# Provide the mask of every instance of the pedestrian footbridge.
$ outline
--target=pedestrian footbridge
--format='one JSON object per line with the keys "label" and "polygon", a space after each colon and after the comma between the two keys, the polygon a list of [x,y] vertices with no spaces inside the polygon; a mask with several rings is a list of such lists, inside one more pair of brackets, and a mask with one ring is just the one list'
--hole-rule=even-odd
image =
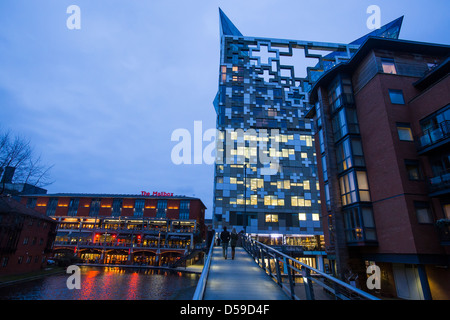
{"label": "pedestrian footbridge", "polygon": [[231,259],[230,249],[228,249],[228,260],[222,256],[222,247],[211,245],[194,295],[193,300],[332,300],[336,299],[345,300],[378,300],[377,298],[369,294],[301,262],[274,249],[246,236],[241,237],[242,247],[236,247],[235,260]]}

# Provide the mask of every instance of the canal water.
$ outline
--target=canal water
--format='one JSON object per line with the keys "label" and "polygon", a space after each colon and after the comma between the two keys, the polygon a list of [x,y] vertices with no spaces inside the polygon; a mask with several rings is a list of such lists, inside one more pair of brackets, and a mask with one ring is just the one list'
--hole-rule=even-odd
{"label": "canal water", "polygon": [[152,269],[134,269],[114,267],[99,267],[81,266],[81,289],[69,289],[66,283],[71,274],[64,273],[47,276],[40,279],[20,283],[0,288],[0,300],[188,300],[192,299],[199,278],[198,274]]}

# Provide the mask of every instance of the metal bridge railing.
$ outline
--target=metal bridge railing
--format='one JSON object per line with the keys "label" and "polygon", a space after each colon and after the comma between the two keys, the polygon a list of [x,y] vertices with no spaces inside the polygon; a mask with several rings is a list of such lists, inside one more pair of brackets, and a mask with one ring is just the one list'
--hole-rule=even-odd
{"label": "metal bridge railing", "polygon": [[212,239],[210,247],[208,251],[207,259],[206,260],[203,267],[201,275],[198,281],[196,289],[193,296],[192,300],[203,300],[203,298],[205,290],[210,267],[211,263],[212,255],[214,244],[214,239]]}
{"label": "metal bridge railing", "polygon": [[285,254],[247,236],[241,236],[243,248],[253,257],[255,261],[281,288],[287,292],[293,300],[379,300],[379,299],[336,278],[303,263]]}

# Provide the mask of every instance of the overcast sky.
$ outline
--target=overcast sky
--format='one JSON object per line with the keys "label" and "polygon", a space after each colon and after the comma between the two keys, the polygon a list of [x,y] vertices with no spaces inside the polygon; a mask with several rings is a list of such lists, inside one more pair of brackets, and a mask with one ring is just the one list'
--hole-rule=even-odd
{"label": "overcast sky", "polygon": [[[449,0],[416,1],[352,0],[333,1],[267,0],[188,1],[182,0],[0,0],[0,128],[28,137],[45,162],[55,165],[51,173],[54,183],[47,187],[49,193],[61,192],[135,194],[145,191],[162,191],[198,197],[207,205],[207,218],[211,217],[213,204],[213,165],[174,165],[171,160],[171,150],[177,143],[170,140],[174,129],[184,128],[193,133],[194,121],[202,121],[203,131],[215,127],[215,113],[212,103],[218,88],[219,54],[219,6],[244,35],[314,41],[348,43],[371,31],[366,26],[368,5],[380,6],[382,25],[404,15],[401,39],[450,44]],[[70,15],[65,12],[70,5],[77,5],[81,10],[81,30],[67,29],[66,22]]]}

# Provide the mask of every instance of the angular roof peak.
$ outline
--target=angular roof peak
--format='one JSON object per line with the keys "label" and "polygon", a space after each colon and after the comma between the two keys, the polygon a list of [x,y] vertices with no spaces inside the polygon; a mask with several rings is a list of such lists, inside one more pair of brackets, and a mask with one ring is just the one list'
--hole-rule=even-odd
{"label": "angular roof peak", "polygon": [[398,18],[373,31],[358,39],[350,43],[351,44],[360,45],[366,41],[368,37],[378,37],[394,39],[398,39],[399,37],[400,32],[404,16],[402,16]]}
{"label": "angular roof peak", "polygon": [[237,28],[219,7],[220,23],[220,29],[221,35],[241,36],[243,36],[242,34]]}

